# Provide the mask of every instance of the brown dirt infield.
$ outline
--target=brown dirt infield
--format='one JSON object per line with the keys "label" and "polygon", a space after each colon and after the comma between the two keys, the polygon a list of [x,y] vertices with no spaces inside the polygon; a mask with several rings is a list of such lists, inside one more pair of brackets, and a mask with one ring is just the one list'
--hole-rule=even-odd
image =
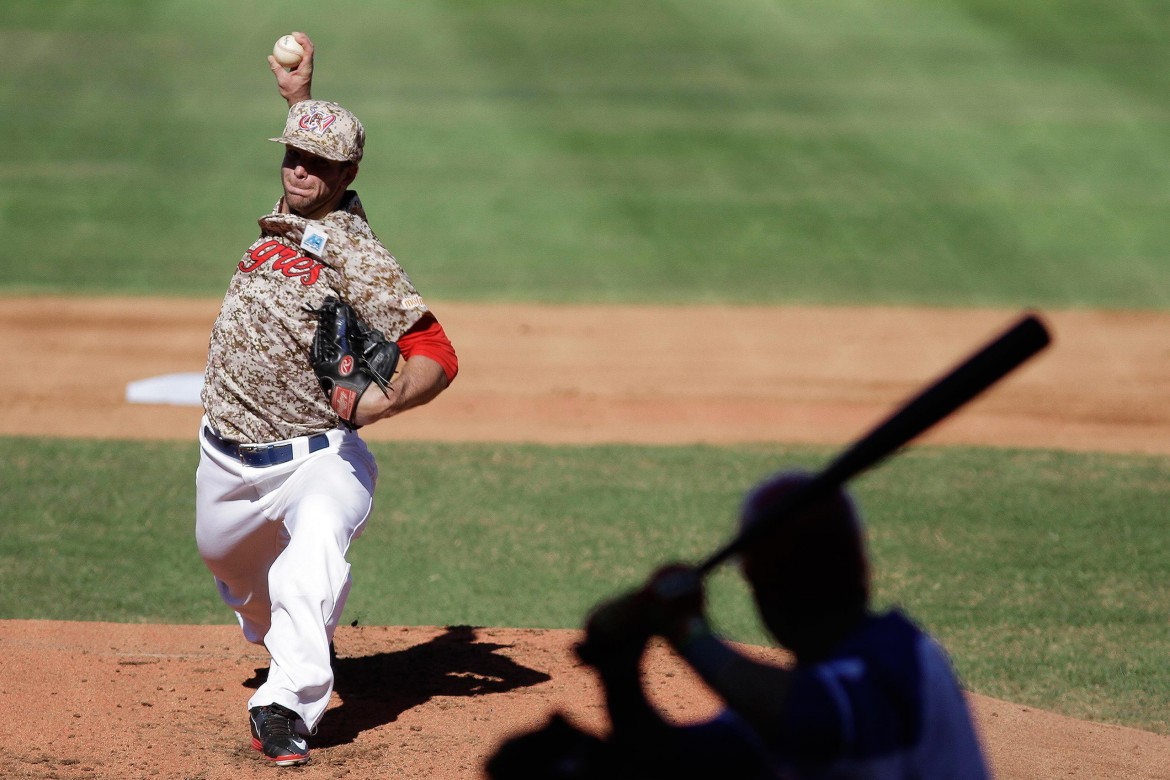
{"label": "brown dirt infield", "polygon": [[[228,626],[200,627],[0,620],[0,655],[8,665],[0,683],[5,778],[244,778],[284,772],[299,777],[478,778],[484,758],[510,733],[537,725],[558,708],[589,729],[605,726],[597,688],[569,651],[577,632],[509,628],[345,627],[338,633],[338,688],[307,767],[281,771],[263,764],[248,745],[243,707],[265,657]],[[844,444],[888,413],[895,404],[1014,320],[1017,312],[908,309],[589,307],[443,304],[435,308],[461,354],[461,375],[449,392],[429,407],[367,429],[370,440],[707,443],[763,441]],[[6,298],[0,311],[8,338],[2,344],[0,435],[192,439],[200,417],[198,408],[127,404],[125,384],[154,375],[201,370],[217,300]],[[1170,449],[1170,368],[1165,337],[1170,317],[1154,313],[1046,312],[1055,345],[925,438],[922,442],[1166,454]],[[1170,778],[1170,736],[1080,721],[973,694],[972,703],[998,778]],[[655,699],[679,721],[702,717],[716,704],[666,652],[655,651],[646,667]],[[783,661],[779,652],[754,647],[751,651]]]}

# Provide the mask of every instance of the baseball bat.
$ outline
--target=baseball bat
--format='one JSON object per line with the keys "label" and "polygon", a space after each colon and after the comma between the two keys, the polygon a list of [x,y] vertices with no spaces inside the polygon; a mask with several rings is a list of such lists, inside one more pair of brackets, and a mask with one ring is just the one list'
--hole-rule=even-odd
{"label": "baseball bat", "polygon": [[[1048,330],[1035,314],[1025,314],[1019,321],[942,377],[936,380],[850,446],[800,488],[788,494],[776,509],[777,515],[789,514],[830,493],[860,473],[872,467],[977,396],[1051,343]],[[775,530],[766,524],[757,524],[744,529],[697,566],[700,577]]]}

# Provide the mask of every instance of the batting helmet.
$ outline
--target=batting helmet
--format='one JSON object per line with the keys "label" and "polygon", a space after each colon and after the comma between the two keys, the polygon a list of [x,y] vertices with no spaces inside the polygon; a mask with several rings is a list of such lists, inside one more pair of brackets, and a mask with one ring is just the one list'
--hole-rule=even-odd
{"label": "batting helmet", "polygon": [[762,483],[750,492],[743,503],[740,518],[742,527],[764,524],[768,531],[740,554],[741,569],[755,595],[757,604],[766,624],[782,643],[792,647],[791,634],[824,622],[826,615],[858,612],[868,607],[870,592],[869,567],[862,522],[851,497],[839,488],[794,510],[785,499],[797,490],[806,488],[813,478],[807,473],[795,471],[781,474]]}

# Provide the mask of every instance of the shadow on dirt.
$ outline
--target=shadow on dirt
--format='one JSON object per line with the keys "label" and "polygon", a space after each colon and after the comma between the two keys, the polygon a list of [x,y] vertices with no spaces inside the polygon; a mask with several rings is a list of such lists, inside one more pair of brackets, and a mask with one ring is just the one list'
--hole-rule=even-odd
{"label": "shadow on dirt", "polygon": [[[449,626],[444,633],[427,642],[401,650],[359,657],[335,657],[333,664],[335,675],[335,690],[342,703],[323,718],[313,746],[328,747],[351,743],[360,732],[395,721],[400,714],[435,697],[479,696],[505,692],[542,683],[552,679],[549,675],[521,665],[495,651],[511,646],[476,641],[476,629],[469,626]],[[268,669],[260,668],[243,686],[256,689],[265,679]]]}

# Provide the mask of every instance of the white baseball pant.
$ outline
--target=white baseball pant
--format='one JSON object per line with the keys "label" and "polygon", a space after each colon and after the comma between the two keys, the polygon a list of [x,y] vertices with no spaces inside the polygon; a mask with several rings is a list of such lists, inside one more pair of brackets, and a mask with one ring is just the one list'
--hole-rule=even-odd
{"label": "white baseball pant", "polygon": [[277,703],[298,713],[312,734],[328,706],[334,679],[328,650],[344,607],[351,583],[347,552],[351,542],[360,535],[371,510],[378,466],[363,440],[354,431],[338,429],[327,432],[328,445],[317,439],[318,451],[309,452],[308,437],[275,443],[278,452],[290,445],[291,460],[263,467],[245,465],[216,446],[204,419],[200,429],[201,454],[196,479],[196,539],[199,552],[213,576],[222,600],[234,610],[247,640],[265,646],[271,658],[267,681],[251,697],[248,707]]}

